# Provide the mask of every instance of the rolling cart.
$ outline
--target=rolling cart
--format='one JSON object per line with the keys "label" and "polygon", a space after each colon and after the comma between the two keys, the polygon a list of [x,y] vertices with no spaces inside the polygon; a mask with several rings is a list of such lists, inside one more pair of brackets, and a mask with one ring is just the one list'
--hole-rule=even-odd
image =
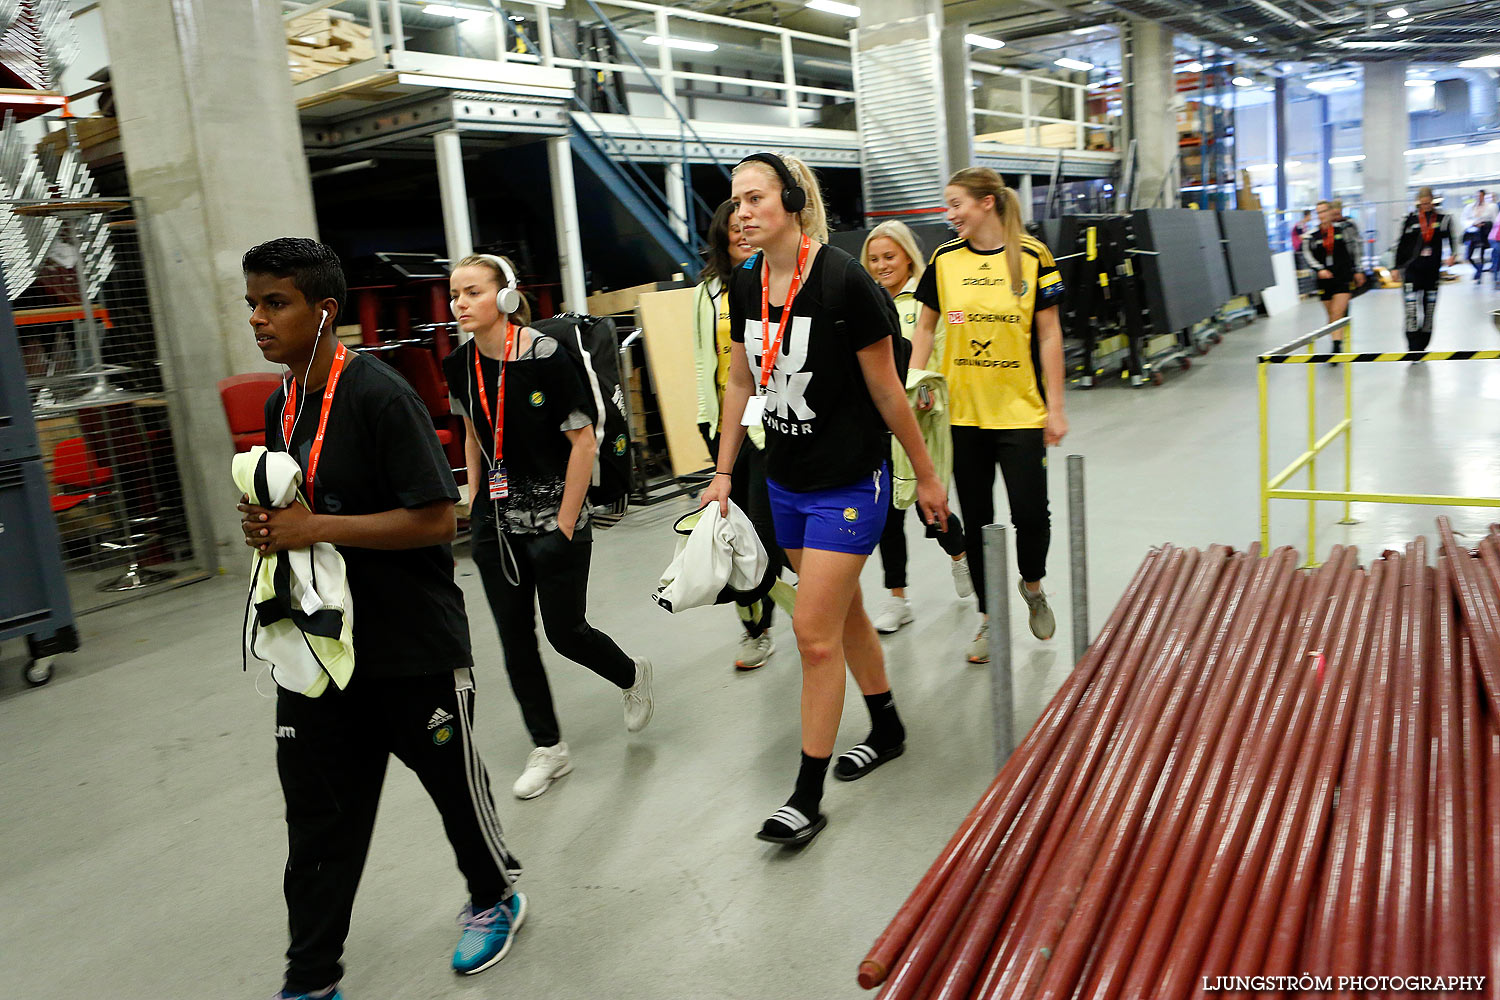
{"label": "rolling cart", "polygon": [[76,628],[62,564],[62,558],[49,489],[25,383],[18,340],[3,276],[0,270],[0,568],[0,643],[19,638],[27,640],[28,659],[22,673],[27,685],[39,686],[50,681],[56,656],[78,649]]}

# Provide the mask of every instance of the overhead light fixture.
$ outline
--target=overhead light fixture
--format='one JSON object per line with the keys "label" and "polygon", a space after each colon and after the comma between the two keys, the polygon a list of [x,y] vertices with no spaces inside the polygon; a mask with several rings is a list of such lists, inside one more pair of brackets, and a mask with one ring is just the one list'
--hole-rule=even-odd
{"label": "overhead light fixture", "polygon": [[1435,81],[1430,79],[1405,80],[1405,86],[1409,88],[1431,88],[1435,87]]}
{"label": "overhead light fixture", "polygon": [[1077,36],[1085,35],[1100,31],[1105,30],[1105,26],[1101,25],[1095,25],[1071,30],[1070,34]]}
{"label": "overhead light fixture", "polygon": [[852,18],[857,18],[860,13],[860,8],[854,5],[840,2],[836,0],[807,0],[805,6],[811,9]]}
{"label": "overhead light fixture", "polygon": [[1254,35],[1246,35],[1243,40],[1248,43],[1255,43],[1259,41],[1258,36]]}
{"label": "overhead light fixture", "polygon": [[1458,66],[1465,68],[1500,68],[1500,54],[1492,54],[1459,62]]}
{"label": "overhead light fixture", "polygon": [[425,4],[421,9],[422,13],[436,16],[447,17],[466,21],[483,19],[491,16],[491,12],[443,4]]}
{"label": "overhead light fixture", "polygon": [[1086,72],[1095,68],[1094,64],[1089,62],[1068,57],[1061,57],[1053,61],[1055,65],[1064,68],[1082,72]]}
{"label": "overhead light fixture", "polygon": [[1416,43],[1405,40],[1347,40],[1340,43],[1340,47],[1346,49],[1366,49],[1371,50],[1404,48],[1413,47]]}
{"label": "overhead light fixture", "polygon": [[1399,20],[1408,17],[1408,11],[1402,7],[1397,7],[1388,11],[1388,17],[1394,20]]}
{"label": "overhead light fixture", "polygon": [[[677,38],[667,38],[666,45],[671,48],[700,52],[715,52],[719,46],[717,44]],[[642,40],[648,45],[660,46],[664,43],[659,36],[651,35]]]}
{"label": "overhead light fixture", "polygon": [[1242,76],[1238,76],[1233,78],[1232,82],[1234,86],[1241,87],[1249,87],[1254,85],[1254,81],[1249,78]]}
{"label": "overhead light fixture", "polygon": [[982,35],[970,33],[965,35],[965,40],[969,45],[985,49],[996,50],[1004,47],[1005,43],[1001,40],[990,38]]}
{"label": "overhead light fixture", "polygon": [[1347,155],[1330,157],[1328,161],[1331,164],[1335,164],[1352,163],[1362,161],[1366,158],[1364,154],[1356,154],[1352,155]]}
{"label": "overhead light fixture", "polygon": [[1285,160],[1285,166],[1289,168],[1298,167],[1302,166],[1302,162],[1297,160]]}
{"label": "overhead light fixture", "polygon": [[1357,86],[1356,80],[1348,78],[1335,78],[1312,81],[1307,84],[1308,89],[1324,94],[1349,89]]}
{"label": "overhead light fixture", "polygon": [[1253,164],[1244,166],[1242,169],[1250,171],[1275,170],[1277,166],[1273,163],[1263,163],[1259,164]]}
{"label": "overhead light fixture", "polygon": [[1202,62],[1194,61],[1175,68],[1175,72],[1184,73],[1200,73],[1204,69]]}
{"label": "overhead light fixture", "polygon": [[1462,150],[1466,148],[1464,144],[1449,144],[1409,149],[1405,151],[1405,155],[1410,156],[1417,155],[1452,152]]}

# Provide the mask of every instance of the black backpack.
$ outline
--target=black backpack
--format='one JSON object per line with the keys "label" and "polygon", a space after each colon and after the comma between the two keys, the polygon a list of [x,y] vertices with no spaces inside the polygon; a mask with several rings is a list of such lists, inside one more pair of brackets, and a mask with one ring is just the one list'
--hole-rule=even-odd
{"label": "black backpack", "polygon": [[531,324],[534,329],[553,338],[565,348],[593,398],[593,419],[598,449],[588,498],[592,507],[591,524],[603,531],[619,522],[628,507],[632,459],[625,400],[619,379],[618,351],[619,345],[613,320],[575,313],[564,313]]}

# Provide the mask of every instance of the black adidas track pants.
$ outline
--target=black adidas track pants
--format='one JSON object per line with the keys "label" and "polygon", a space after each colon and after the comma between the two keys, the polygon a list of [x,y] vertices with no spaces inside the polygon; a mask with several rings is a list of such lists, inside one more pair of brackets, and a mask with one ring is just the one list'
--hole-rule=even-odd
{"label": "black adidas track pants", "polygon": [[341,979],[340,962],[355,896],[370,843],[388,759],[392,753],[414,771],[438,809],[475,909],[483,910],[508,897],[521,866],[504,845],[487,774],[472,741],[474,696],[472,672],[467,669],[424,676],[389,678],[363,676],[357,670],[349,687],[341,692],[331,688],[319,698],[309,698],[279,688],[276,714],[277,764],[286,803],[289,850],[283,881],[290,926],[286,988],[293,993],[317,991]]}

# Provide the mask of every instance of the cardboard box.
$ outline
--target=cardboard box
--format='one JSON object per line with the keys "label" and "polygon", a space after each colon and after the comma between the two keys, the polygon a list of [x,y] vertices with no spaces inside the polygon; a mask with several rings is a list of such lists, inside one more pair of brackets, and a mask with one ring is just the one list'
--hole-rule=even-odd
{"label": "cardboard box", "polygon": [[594,294],[587,299],[587,311],[593,316],[611,316],[634,313],[641,294],[686,287],[686,283],[679,281],[664,281],[644,284],[624,289]]}

